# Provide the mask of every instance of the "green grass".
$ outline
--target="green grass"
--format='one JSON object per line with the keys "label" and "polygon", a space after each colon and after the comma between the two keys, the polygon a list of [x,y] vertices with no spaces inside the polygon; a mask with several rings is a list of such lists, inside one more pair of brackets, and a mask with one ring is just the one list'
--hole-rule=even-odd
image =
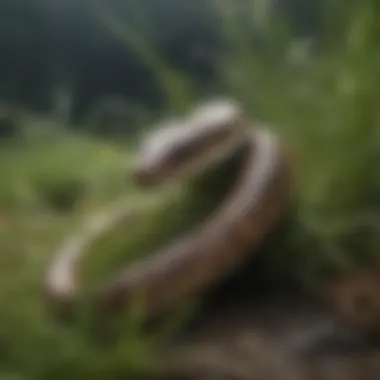
{"label": "green grass", "polygon": [[[96,214],[120,197],[130,194],[132,203],[139,202],[143,205],[144,195],[137,194],[128,180],[127,172],[131,162],[129,153],[116,146],[77,136],[59,136],[47,142],[38,139],[11,146],[3,146],[1,153],[1,171],[3,179],[1,186],[1,205],[0,238],[2,250],[0,258],[1,265],[0,318],[0,374],[5,378],[35,379],[66,378],[118,378],[139,368],[149,370],[153,366],[146,363],[152,338],[143,339],[139,336],[138,329],[131,329],[132,322],[125,331],[124,346],[102,349],[87,337],[84,330],[78,327],[66,328],[56,324],[43,302],[42,281],[49,260],[65,239],[82,227],[85,218],[92,214]],[[54,199],[60,191],[69,192],[69,197],[78,198],[69,210],[58,207]],[[77,192],[77,183],[84,185],[79,198]]]}
{"label": "green grass", "polygon": [[[266,55],[259,55],[247,44],[244,31],[234,18],[230,2],[223,0],[216,3],[226,38],[231,42],[231,52],[220,61],[219,86],[244,104],[252,117],[270,122],[294,150],[297,167],[297,212],[289,246],[296,253],[297,268],[288,268],[302,274],[306,281],[313,277],[321,266],[330,265],[346,268],[356,267],[366,257],[377,257],[380,251],[380,175],[377,167],[380,159],[380,114],[378,106],[380,91],[375,79],[379,77],[378,50],[375,38],[377,15],[367,0],[358,8],[347,7],[338,35],[328,34],[320,51],[300,62],[284,60],[290,44],[281,23],[269,22],[282,27],[275,31],[262,24],[262,36],[272,45]],[[31,133],[21,142],[0,148],[0,238],[2,250],[0,256],[0,376],[5,379],[107,379],[132,378],[137,370],[156,368],[149,355],[158,337],[141,335],[138,318],[125,324],[124,336],[116,346],[100,346],[91,340],[83,327],[66,328],[56,324],[42,304],[41,280],[49,258],[67,237],[80,230],[85,219],[106,209],[124,196],[134,207],[147,209],[146,202],[159,201],[155,207],[160,218],[167,193],[157,192],[157,199],[139,191],[126,179],[134,151],[86,136],[71,135],[55,122],[40,119],[27,121],[26,127],[29,132],[38,124],[47,127],[40,133]],[[149,251],[152,246],[185,228],[205,212],[211,203],[199,196],[199,208],[191,208],[202,212],[190,214],[188,209],[175,208],[165,215],[179,229],[167,231],[155,218],[155,210],[147,220],[127,232],[121,224],[100,242],[93,258],[85,258],[96,273],[107,273],[107,265],[117,266],[126,251],[134,255]],[[187,78],[182,79],[145,47],[136,48],[141,53],[166,86],[169,105],[179,112],[192,103],[193,93],[187,95]],[[191,215],[179,224],[179,215]],[[153,239],[140,238],[147,232]],[[124,32],[117,23],[117,34]]]}

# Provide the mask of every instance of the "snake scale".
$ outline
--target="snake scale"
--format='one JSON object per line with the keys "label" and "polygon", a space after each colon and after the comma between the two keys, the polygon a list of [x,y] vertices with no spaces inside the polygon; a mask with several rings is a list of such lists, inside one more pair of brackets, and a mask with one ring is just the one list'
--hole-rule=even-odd
{"label": "snake scale", "polygon": [[[214,212],[192,230],[176,239],[170,244],[124,268],[109,281],[101,286],[95,298],[100,309],[110,311],[119,311],[125,308],[134,297],[143,296],[146,314],[153,316],[192,296],[199,294],[248,260],[254,251],[272,230],[287,208],[291,196],[293,184],[293,165],[290,153],[276,134],[266,128],[252,128],[248,119],[241,107],[233,101],[224,99],[210,102],[197,108],[185,119],[173,123],[169,126],[154,132],[144,140],[131,175],[139,186],[154,186],[173,180],[188,178],[213,166],[221,164],[238,151],[242,154],[241,167],[231,190]],[[60,252],[49,267],[44,287],[50,300],[67,306],[78,294],[78,287],[73,283],[77,265],[67,258],[71,251]]]}

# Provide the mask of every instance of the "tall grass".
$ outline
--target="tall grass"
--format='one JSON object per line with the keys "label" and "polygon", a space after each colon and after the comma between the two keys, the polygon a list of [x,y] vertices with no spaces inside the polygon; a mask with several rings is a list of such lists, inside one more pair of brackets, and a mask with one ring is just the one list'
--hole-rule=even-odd
{"label": "tall grass", "polygon": [[[340,20],[340,30],[334,35],[321,33],[318,48],[310,52],[300,61],[292,61],[289,56],[294,42],[289,29],[281,22],[276,22],[279,15],[273,14],[267,22],[279,28],[271,30],[264,26],[263,40],[267,43],[267,54],[255,53],[246,37],[248,33],[241,26],[234,14],[233,2],[226,0],[216,0],[216,8],[220,13],[226,33],[235,49],[231,54],[233,60],[221,71],[221,80],[228,80],[227,84],[232,83],[232,93],[252,110],[253,119],[259,111],[259,117],[270,122],[294,148],[299,166],[298,179],[299,222],[296,227],[302,231],[301,240],[310,235],[317,241],[319,249],[315,251],[309,239],[300,242],[299,251],[311,252],[313,262],[316,256],[342,264],[354,258],[354,266],[358,264],[357,258],[364,252],[372,254],[378,252],[379,221],[379,191],[376,164],[379,158],[380,146],[379,136],[380,124],[378,105],[380,92],[375,80],[378,75],[378,44],[376,39],[378,15],[373,3],[368,1],[346,7],[345,12],[330,9],[328,16],[331,23]],[[334,25],[326,24],[326,30],[331,31]],[[360,237],[358,231],[367,231]],[[358,240],[353,244],[353,234]]]}
{"label": "tall grass", "polygon": [[[253,120],[269,122],[294,150],[297,164],[297,207],[292,246],[303,258],[298,268],[305,277],[312,276],[316,267],[327,262],[341,266],[357,265],[364,255],[377,255],[380,251],[380,179],[377,166],[380,159],[380,116],[377,105],[380,91],[376,83],[380,69],[377,40],[379,16],[376,4],[368,0],[336,9],[331,2],[326,5],[328,22],[315,49],[297,54],[291,31],[277,14],[267,13],[266,2],[249,1],[253,19],[261,8],[265,17],[260,18],[261,23],[243,24],[236,19],[234,0],[215,0],[215,11],[219,15],[221,30],[230,47],[225,55],[219,58],[218,87],[244,104]],[[0,186],[0,201],[9,206],[13,201],[13,214],[3,208],[0,223],[1,252],[0,333],[0,376],[29,380],[35,379],[130,378],[143,369],[153,370],[156,366],[149,359],[157,337],[141,335],[137,321],[127,323],[123,337],[116,346],[100,347],[89,339],[83,326],[68,328],[57,325],[45,311],[41,299],[40,281],[48,258],[64,236],[78,228],[78,209],[62,214],[46,213],[46,201],[42,207],[39,201],[48,199],[43,189],[61,188],[63,183],[85,183],[83,203],[98,199],[92,211],[120,194],[134,190],[119,183],[118,178],[124,179],[127,157],[115,147],[77,138],[67,137],[54,142],[12,149],[1,148],[1,175],[6,179]],[[171,112],[181,113],[195,101],[190,79],[172,68],[141,36],[139,31],[130,30],[101,4],[97,3],[96,11],[111,29],[126,42],[157,75],[167,96],[167,103]],[[253,27],[266,48],[257,50],[247,38]]]}

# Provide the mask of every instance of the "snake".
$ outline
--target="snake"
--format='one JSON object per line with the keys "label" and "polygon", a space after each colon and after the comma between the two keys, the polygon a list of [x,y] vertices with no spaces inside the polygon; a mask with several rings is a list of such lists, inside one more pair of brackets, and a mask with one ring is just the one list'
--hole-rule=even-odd
{"label": "snake", "polygon": [[[212,167],[218,167],[239,153],[241,157],[237,174],[229,191],[215,209],[204,219],[168,244],[122,268],[96,289],[94,299],[97,309],[108,312],[120,312],[128,307],[136,297],[143,300],[144,312],[149,316],[155,316],[192,297],[197,296],[247,262],[278,223],[287,208],[292,195],[294,180],[293,159],[289,148],[278,135],[267,126],[252,123],[240,103],[230,99],[217,99],[198,106],[186,117],[172,121],[163,127],[147,134],[140,143],[140,147],[130,175],[138,186],[150,188],[172,182],[183,182]],[[78,264],[69,248],[58,252],[47,270],[44,288],[49,300],[65,307],[81,293],[77,274]]]}

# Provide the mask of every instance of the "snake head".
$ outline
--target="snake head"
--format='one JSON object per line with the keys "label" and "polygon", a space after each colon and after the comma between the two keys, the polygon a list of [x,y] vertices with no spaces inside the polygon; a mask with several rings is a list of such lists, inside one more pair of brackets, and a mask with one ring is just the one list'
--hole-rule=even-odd
{"label": "snake head", "polygon": [[223,158],[240,143],[245,135],[245,125],[243,111],[236,104],[226,101],[214,101],[201,106],[185,120],[175,120],[166,124],[164,128],[160,128],[143,139],[139,155],[133,171],[133,179],[140,185],[149,186],[158,184],[170,179],[187,177],[208,167]]}

